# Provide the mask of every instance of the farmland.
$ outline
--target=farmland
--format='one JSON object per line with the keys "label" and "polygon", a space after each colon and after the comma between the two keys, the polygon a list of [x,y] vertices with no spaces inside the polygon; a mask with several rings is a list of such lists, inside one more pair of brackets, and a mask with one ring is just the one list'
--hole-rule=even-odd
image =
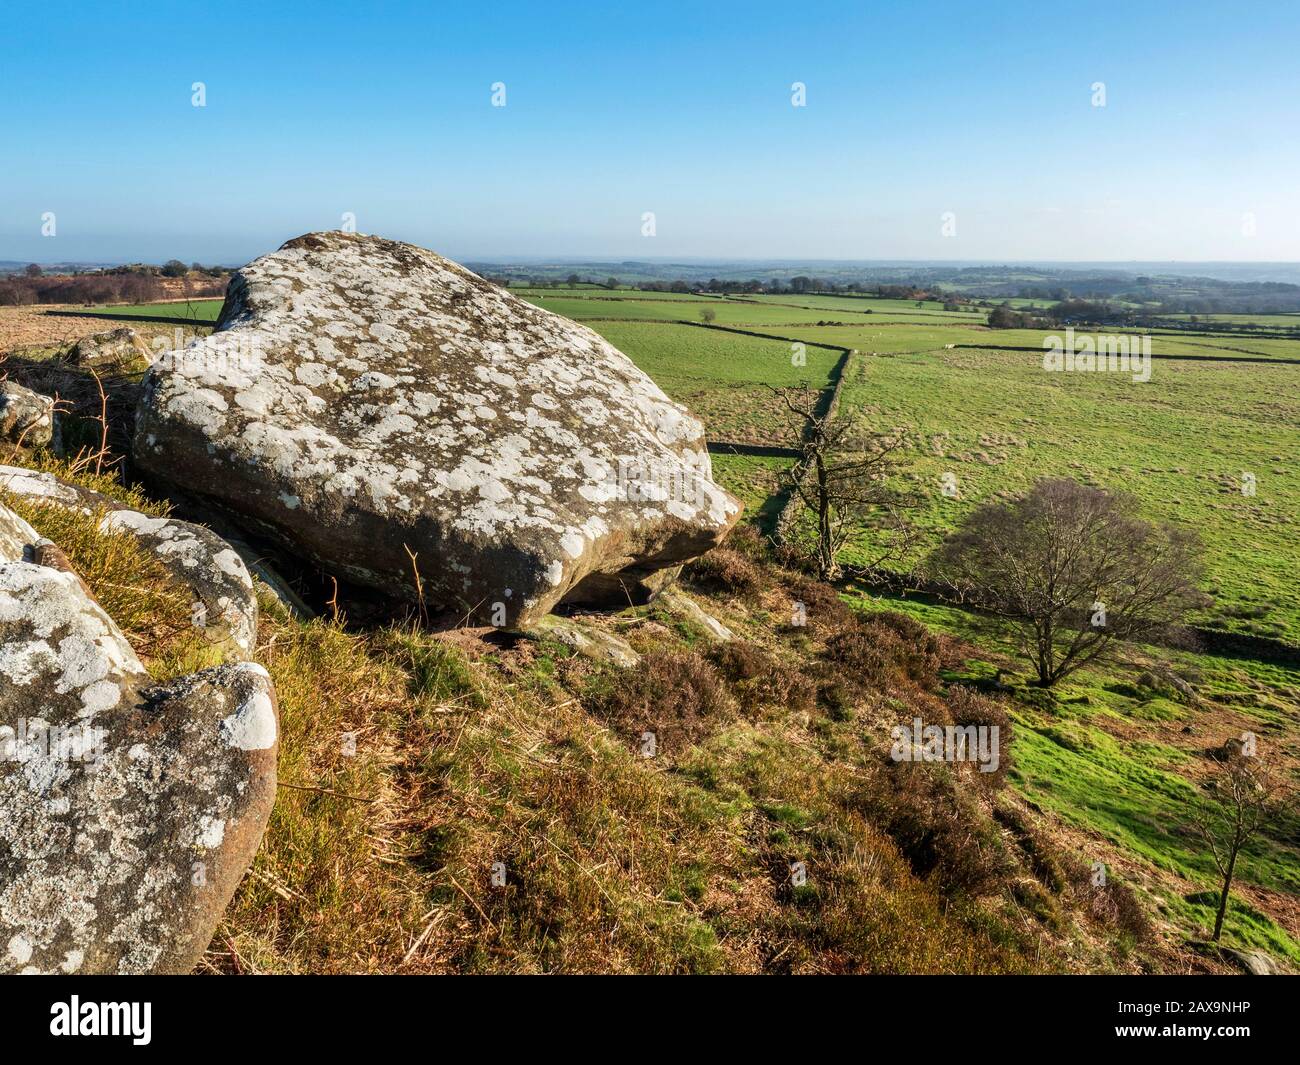
{"label": "farmland", "polygon": [[[789,444],[789,434],[777,399],[770,388],[808,383],[815,388],[826,388],[839,352],[809,346],[797,353],[789,343],[688,326],[598,321],[590,323],[595,330],[628,355],[672,397],[687,405],[705,422],[711,438],[754,444]],[[796,355],[804,364],[795,365]]]}
{"label": "farmland", "polygon": [[[1221,334],[1153,335],[1151,380],[1142,383],[1119,373],[1046,373],[1039,353],[1049,330],[989,330],[979,310],[945,311],[940,302],[803,294],[762,295],[727,298],[684,293],[524,287],[511,292],[549,310],[586,323],[628,355],[672,396],[701,417],[712,440],[754,445],[791,445],[790,429],[771,388],[794,385],[827,388],[841,347],[854,350],[843,387],[841,414],[911,435],[908,477],[923,502],[914,516],[930,548],[977,502],[1021,492],[1040,476],[1063,476],[1133,492],[1151,515],[1194,526],[1207,544],[1207,588],[1216,600],[1204,620],[1227,629],[1300,643],[1300,588],[1291,566],[1300,512],[1300,477],[1295,469],[1295,428],[1300,413],[1300,341]],[[785,460],[719,455],[718,478],[746,502],[750,515],[771,516],[769,498]],[[98,309],[122,318],[168,316],[215,320],[220,300]],[[713,312],[714,325],[787,337],[767,340],[703,325],[702,310]],[[946,499],[936,487],[945,472],[957,475],[961,496]],[[866,537],[848,549],[847,559],[866,558],[871,545]],[[1255,495],[1241,494],[1245,473],[1255,476]],[[792,343],[806,343],[799,366]],[[1284,316],[1260,315],[1261,328]]]}
{"label": "farmland", "polygon": [[182,318],[191,320],[215,322],[223,304],[223,299],[192,300],[170,301],[97,308],[85,312],[125,319],[144,317]]}
{"label": "farmland", "polygon": [[[1300,413],[1300,366],[1161,361],[1145,385],[1120,374],[1049,374],[1020,354],[983,349],[857,360],[846,377],[842,405],[874,423],[912,432],[911,469],[923,501],[917,520],[937,538],[977,502],[1026,489],[1038,477],[1055,475],[1132,492],[1142,500],[1148,512],[1196,528],[1206,541],[1213,621],[1221,626],[1300,642],[1300,587],[1294,579],[1293,555],[1300,509],[1300,478],[1294,465],[1295,426]],[[937,489],[942,473],[956,474],[961,498],[945,498]],[[1244,473],[1253,473],[1255,495],[1242,495]]]}
{"label": "farmland", "polygon": [[[717,322],[855,350],[844,384],[840,411],[877,427],[910,433],[909,478],[922,501],[914,519],[926,533],[923,547],[931,547],[977,502],[1021,492],[1041,476],[1061,476],[1133,492],[1151,515],[1195,527],[1207,547],[1207,588],[1216,600],[1204,620],[1226,629],[1300,642],[1300,591],[1290,563],[1300,512],[1300,479],[1294,467],[1295,427],[1300,411],[1300,342],[1224,335],[1152,336],[1152,378],[1144,383],[1120,373],[1046,373],[1039,353],[1048,330],[989,330],[974,312],[944,312],[939,303],[810,295],[651,301],[646,293],[605,293],[595,299],[548,295],[538,303],[592,325],[705,421],[712,437],[748,443],[779,443],[790,436],[767,387],[806,383],[823,388],[835,354],[810,347],[803,373],[790,366],[788,344],[686,326],[639,321],[613,322],[610,306],[624,307],[630,319],[670,314],[694,321],[701,301],[717,311]],[[719,478],[750,503],[772,470],[730,459],[719,465]],[[765,316],[774,311],[792,315],[802,310],[844,321],[854,312],[864,324],[819,326],[789,318],[779,330]],[[940,474],[955,473],[962,488],[958,499],[945,498],[938,490]],[[863,539],[847,556],[866,558],[872,545]],[[1255,476],[1255,495],[1242,495],[1245,473]]]}

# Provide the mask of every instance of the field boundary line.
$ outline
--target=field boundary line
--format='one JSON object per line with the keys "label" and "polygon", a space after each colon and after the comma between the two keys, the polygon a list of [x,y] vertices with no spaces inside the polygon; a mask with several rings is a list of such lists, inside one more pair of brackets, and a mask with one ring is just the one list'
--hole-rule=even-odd
{"label": "field boundary line", "polygon": [[[1256,356],[1227,356],[1163,354],[1152,353],[1149,357],[1153,360],[1261,364],[1300,365],[1300,358]],[[1041,353],[1045,350],[1041,347],[995,345],[989,344],[955,344],[945,350],[986,350]]]}
{"label": "field boundary line", "polygon": [[46,316],[82,318],[119,322],[138,322],[154,324],[195,325],[215,326],[216,319],[189,318],[146,315],[115,315],[97,312],[59,311],[43,311]]}
{"label": "field boundary line", "polygon": [[707,450],[712,454],[729,454],[762,457],[793,458],[798,459],[803,456],[803,452],[796,448],[718,440],[706,440]]}

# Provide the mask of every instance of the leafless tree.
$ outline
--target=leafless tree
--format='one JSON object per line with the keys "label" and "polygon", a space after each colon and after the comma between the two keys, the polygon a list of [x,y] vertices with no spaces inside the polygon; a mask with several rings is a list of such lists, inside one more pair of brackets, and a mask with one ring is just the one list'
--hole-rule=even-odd
{"label": "leafless tree", "polygon": [[1141,519],[1135,497],[1079,484],[1071,479],[1041,479],[1028,494],[1013,502],[987,504],[974,510],[928,561],[931,573],[955,587],[963,598],[1019,625],[1023,650],[1037,669],[1039,684],[1045,688],[1113,651],[1116,641],[1140,639],[1174,627],[1208,599],[1196,588],[1201,572],[1199,540],[1192,533],[1167,524],[1155,524]]}
{"label": "leafless tree", "polygon": [[809,553],[822,580],[832,580],[840,576],[839,553],[855,530],[871,529],[879,533],[880,550],[872,566],[903,557],[915,542],[914,531],[904,514],[913,501],[890,481],[899,469],[905,438],[900,434],[867,431],[857,420],[833,417],[833,412],[826,409],[821,393],[808,387],[773,388],[789,414],[803,456],[787,476],[787,484],[815,519],[816,535]]}
{"label": "leafless tree", "polygon": [[1279,772],[1249,750],[1256,740],[1248,734],[1242,741],[1230,740],[1223,749],[1221,762],[1206,784],[1208,802],[1191,810],[1190,824],[1205,842],[1222,879],[1218,908],[1212,938],[1217,942],[1221,935],[1239,854],[1243,847],[1265,824],[1276,821],[1293,809],[1298,798],[1295,790]]}

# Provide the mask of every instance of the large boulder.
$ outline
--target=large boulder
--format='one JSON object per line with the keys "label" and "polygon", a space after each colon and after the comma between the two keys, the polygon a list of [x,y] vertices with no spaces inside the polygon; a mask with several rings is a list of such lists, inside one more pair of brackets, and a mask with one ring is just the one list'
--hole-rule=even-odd
{"label": "large boulder", "polygon": [[10,380],[0,380],[0,442],[31,448],[49,446],[52,441],[55,419],[55,404],[53,399],[35,392]]}
{"label": "large boulder", "polygon": [[257,596],[249,570],[235,547],[204,526],[169,517],[154,517],[134,510],[101,493],[58,479],[51,474],[0,464],[0,499],[6,492],[31,501],[78,511],[86,516],[99,514],[98,531],[130,535],[157,558],[180,587],[189,590],[192,620],[207,641],[246,659],[256,644],[258,616]]}
{"label": "large boulder", "polygon": [[215,332],[158,361],[147,376],[133,446],[138,470],[173,492],[192,492],[312,558],[325,569],[393,596],[414,598],[419,584],[428,604],[452,607],[496,624],[524,627],[562,601],[604,604],[642,601],[682,563],[720,543],[740,513],[740,504],[713,482],[702,426],[611,345],[589,329],[526,303],[429,250],[384,239],[331,231],[300,237],[235,273]]}
{"label": "large boulder", "polygon": [[58,550],[9,509],[0,504],[0,973],[111,973],[186,972],[201,955],[258,846],[274,801],[278,722],[273,688],[264,668],[251,663],[221,667],[155,686],[116,624],[102,611]]}

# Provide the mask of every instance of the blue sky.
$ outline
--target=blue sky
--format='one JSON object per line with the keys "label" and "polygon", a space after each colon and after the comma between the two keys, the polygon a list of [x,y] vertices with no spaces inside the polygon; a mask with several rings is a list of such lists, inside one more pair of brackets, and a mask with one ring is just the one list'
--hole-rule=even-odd
{"label": "blue sky", "polygon": [[[360,230],[413,241],[462,259],[520,256],[1071,260],[1300,260],[1300,15],[1290,3],[843,3],[839,4],[277,3],[255,4],[52,3],[9,6],[0,93],[7,149],[0,171],[0,260],[161,259],[242,262],[304,231],[337,227],[350,211]],[[791,107],[791,83],[807,85],[807,107]],[[506,83],[506,107],[491,106],[492,83]],[[55,212],[56,237],[41,236],[42,213]],[[193,82],[206,84],[206,107],[191,106]],[[1093,107],[1093,82],[1105,82],[1106,107]],[[655,212],[655,236],[641,235],[645,211]],[[955,215],[955,236],[942,235],[945,212]]]}

